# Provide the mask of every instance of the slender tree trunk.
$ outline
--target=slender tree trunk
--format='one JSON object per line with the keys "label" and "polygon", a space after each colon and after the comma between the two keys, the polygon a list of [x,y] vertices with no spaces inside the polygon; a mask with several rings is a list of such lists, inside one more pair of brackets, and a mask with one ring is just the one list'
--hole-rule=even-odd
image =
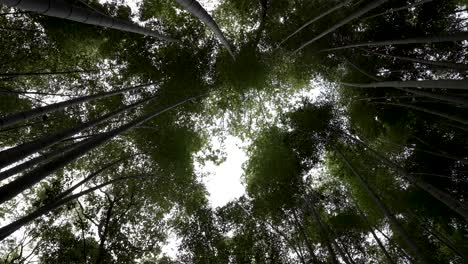
{"label": "slender tree trunk", "polygon": [[[341,241],[339,241],[339,243],[347,258],[347,259],[350,263],[351,264],[356,264],[348,250],[346,249],[346,245]],[[338,247],[338,244],[337,245]]]}
{"label": "slender tree trunk", "polygon": [[407,233],[395,217],[381,200],[364,180],[362,177],[355,169],[341,151],[337,148],[335,148],[336,152],[344,162],[347,167],[351,170],[358,180],[360,184],[373,201],[390,222],[395,229],[402,237],[406,243],[411,249],[417,258],[421,263],[429,263],[425,258],[425,257],[421,252],[418,246],[413,240]]}
{"label": "slender tree trunk", "polygon": [[295,210],[293,212],[293,216],[300,233],[303,238],[307,248],[309,252],[310,258],[315,262],[313,263],[318,263],[317,257],[315,255],[314,250],[310,241],[308,238],[303,226],[299,220]]}
{"label": "slender tree trunk", "polygon": [[348,258],[348,255],[346,253],[339,245],[335,240],[336,239],[331,239],[331,242],[334,246],[338,252],[341,258],[345,263],[346,264],[353,264],[354,261],[350,258]]}
{"label": "slender tree trunk", "polygon": [[397,106],[401,107],[408,108],[419,111],[434,115],[445,118],[452,121],[458,122],[465,125],[468,125],[468,120],[454,116],[443,113],[436,111],[430,110],[422,107],[416,106],[400,103],[396,103],[378,102],[372,102],[375,104],[386,105]]}
{"label": "slender tree trunk", "polygon": [[438,100],[456,104],[456,105],[460,105],[464,106],[468,105],[468,100],[465,99],[460,97],[448,95],[437,94],[430,92],[421,91],[416,89],[411,89],[400,87],[396,87],[396,89],[400,90],[413,94],[430,98]]}
{"label": "slender tree trunk", "polygon": [[395,263],[383,244],[376,234],[371,223],[363,211],[356,205],[356,209],[358,210],[360,216],[367,225],[374,239],[377,243],[379,247],[384,254],[386,258],[388,264],[395,264]]}
{"label": "slender tree trunk", "polygon": [[4,90],[2,91],[0,91],[0,93],[14,94],[27,95],[25,94],[43,95],[59,96],[68,97],[72,97],[76,95],[61,94],[53,93],[36,92],[32,91],[28,92],[26,91],[22,91],[12,90],[4,87],[0,87],[1,90]]}
{"label": "slender tree trunk", "polygon": [[21,172],[34,167],[35,166],[43,162],[59,156],[64,154],[74,148],[80,144],[84,143],[82,142],[77,142],[48,152],[46,153],[41,154],[37,157],[31,159],[25,162],[15,166],[0,173],[0,181],[8,178]]}
{"label": "slender tree trunk", "polygon": [[63,199],[70,195],[78,188],[88,182],[94,178],[98,175],[114,166],[119,164],[123,161],[129,158],[130,157],[124,157],[108,163],[96,171],[92,173],[71,187],[65,191],[64,191],[56,196],[55,200],[59,201],[57,200]]}
{"label": "slender tree trunk", "polygon": [[171,37],[165,36],[152,30],[147,29],[131,22],[113,18],[99,13],[95,11],[78,7],[70,4],[62,0],[0,0],[0,3],[4,4],[8,6],[17,8],[24,11],[28,11],[38,13],[43,15],[65,19],[87,24],[115,29],[139,34],[149,36],[168,41],[175,41]]}
{"label": "slender tree trunk", "polygon": [[339,28],[345,25],[351,21],[358,18],[368,12],[378,7],[388,1],[389,0],[377,0],[370,3],[364,7],[353,13],[347,17],[320,34],[311,40],[308,41],[295,50],[294,53],[296,53],[317,40],[320,39],[325,36]]}
{"label": "slender tree trunk", "polygon": [[428,226],[422,221],[420,219],[423,228],[446,246],[451,249],[454,253],[461,257],[463,261],[463,263],[467,263],[468,261],[468,256],[461,250],[449,239],[437,231],[432,228]]}
{"label": "slender tree trunk", "polygon": [[348,60],[349,59],[344,58],[345,62],[354,68],[361,73],[370,78],[376,81],[381,81],[381,78],[379,78],[376,76],[371,74],[364,70],[363,70],[359,67]]}
{"label": "slender tree trunk", "polygon": [[374,239],[377,243],[379,247],[384,254],[387,260],[387,263],[389,264],[393,264],[395,263],[392,259],[389,253],[384,246],[376,234],[372,227],[370,227],[370,231]]}
{"label": "slender tree trunk", "polygon": [[445,62],[428,60],[421,59],[402,56],[390,55],[388,54],[365,50],[367,52],[380,56],[393,58],[405,61],[408,61],[423,64],[432,65],[440,67],[449,68],[462,71],[467,71],[468,69],[468,65],[460,63]]}
{"label": "slender tree trunk", "polygon": [[331,262],[335,264],[339,264],[336,254],[331,243],[331,239],[324,225],[321,220],[319,215],[314,206],[310,205],[309,201],[305,201],[306,207],[313,217],[319,228],[322,234],[322,237],[330,254]]}
{"label": "slender tree trunk", "polygon": [[340,50],[344,49],[353,48],[373,46],[384,46],[393,45],[416,44],[434,43],[447,42],[452,42],[468,40],[468,32],[458,33],[453,35],[441,36],[421,37],[404,39],[394,40],[390,40],[370,42],[352,44],[333,48],[324,49],[317,52],[323,52]]}
{"label": "slender tree trunk", "polygon": [[7,184],[0,187],[0,204],[13,198],[25,190],[33,186],[52,173],[76,160],[90,151],[102,145],[115,137],[140,125],[163,113],[179,106],[191,100],[198,98],[199,96],[194,96],[170,106],[146,115],[110,131],[102,135],[97,136],[88,140],[83,144],[73,149],[66,153],[61,157],[38,167]]}
{"label": "slender tree trunk", "polygon": [[379,13],[374,15],[363,18],[363,20],[377,17],[390,13],[396,12],[404,10],[408,10],[410,8],[414,7],[430,2],[434,1],[432,0],[421,0],[421,1],[401,7],[397,8],[392,8],[384,12]]}
{"label": "slender tree trunk", "polygon": [[327,15],[341,8],[350,2],[351,1],[344,1],[342,2],[330,9],[313,18],[300,27],[295,31],[282,40],[278,45],[279,46],[280,46],[289,39],[295,35],[314,22]]}
{"label": "slender tree trunk", "polygon": [[53,201],[46,205],[39,208],[25,216],[11,223],[0,228],[0,242],[11,234],[27,224],[32,221],[76,199],[80,197],[95,191],[96,190],[117,182],[137,177],[128,177],[122,177],[111,180],[75,194],[66,197],[62,199]]}
{"label": "slender tree trunk", "polygon": [[409,256],[401,246],[397,243],[393,241],[381,230],[378,227],[374,226],[375,230],[376,230],[390,243],[395,245],[395,247],[399,253],[399,256],[403,256],[405,258],[411,263],[415,262],[412,257]]}
{"label": "slender tree trunk", "polygon": [[34,153],[38,152],[63,141],[63,140],[68,138],[84,130],[105,122],[123,113],[154,99],[156,98],[153,95],[152,97],[142,100],[114,111],[94,120],[89,121],[85,123],[80,124],[76,126],[51,135],[47,135],[43,137],[0,152],[0,168],[7,166],[16,162]]}
{"label": "slender tree trunk", "polygon": [[195,0],[176,0],[177,4],[178,3],[190,13],[197,18],[207,25],[221,42],[227,50],[234,60],[235,57],[234,54],[229,43],[222,32],[217,24],[204,8]]}
{"label": "slender tree trunk", "polygon": [[105,98],[111,96],[138,89],[148,86],[153,84],[145,84],[108,92],[100,93],[92,95],[80,97],[42,107],[35,108],[30,110],[14,113],[7,115],[0,119],[0,128],[10,126],[19,122],[23,121],[52,112],[61,110],[67,107],[83,103],[88,101]]}
{"label": "slender tree trunk", "polygon": [[390,168],[395,170],[399,174],[406,179],[420,188],[424,190],[430,194],[435,198],[446,205],[451,209],[459,214],[468,222],[468,206],[462,203],[446,193],[429,184],[418,178],[408,173],[398,165],[381,154],[366,144],[362,141],[346,133],[343,134],[355,142],[356,142],[363,147],[369,151],[379,160],[384,164]]}
{"label": "slender tree trunk", "polygon": [[368,83],[350,83],[342,82],[343,85],[347,86],[363,88],[381,88],[385,87],[402,88],[406,87],[409,88],[420,88],[447,89],[451,89],[468,90],[468,80],[424,80],[420,81],[391,81]]}
{"label": "slender tree trunk", "polygon": [[40,72],[20,72],[4,73],[0,73],[0,77],[12,77],[29,76],[33,76],[52,75],[63,75],[77,73],[84,73],[99,72],[99,70],[73,70],[69,71],[60,71]]}
{"label": "slender tree trunk", "polygon": [[369,101],[373,100],[390,99],[404,99],[420,97],[422,96],[418,96],[412,95],[410,96],[390,96],[376,97],[368,97],[356,99],[355,101]]}
{"label": "slender tree trunk", "polygon": [[109,226],[110,220],[112,216],[113,206],[114,208],[115,201],[108,199],[109,203],[109,207],[106,213],[106,216],[104,225],[104,229],[102,232],[98,232],[99,238],[100,236],[100,241],[98,251],[98,255],[95,263],[97,264],[101,264],[103,261],[103,259],[105,251],[105,244],[107,237],[108,232],[109,230]]}
{"label": "slender tree trunk", "polygon": [[468,166],[468,161],[467,159],[466,161],[464,157],[455,156],[445,153],[446,152],[441,153],[427,150],[414,147],[410,147],[398,144],[390,141],[384,140],[378,140],[379,142],[384,143],[388,143],[388,144],[396,146],[400,148],[411,148],[413,151],[418,152],[430,154],[434,156],[440,157],[453,160],[458,161],[464,164],[467,164]]}
{"label": "slender tree trunk", "polygon": [[452,181],[461,181],[467,183],[468,183],[468,180],[460,179],[458,179],[445,175],[430,173],[412,173],[410,174],[415,176],[422,175],[423,175],[435,177],[444,178],[448,179]]}

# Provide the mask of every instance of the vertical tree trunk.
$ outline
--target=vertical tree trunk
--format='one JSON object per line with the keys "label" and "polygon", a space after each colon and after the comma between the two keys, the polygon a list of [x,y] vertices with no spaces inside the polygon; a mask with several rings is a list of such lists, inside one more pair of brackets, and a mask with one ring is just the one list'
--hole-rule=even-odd
{"label": "vertical tree trunk", "polygon": [[33,186],[45,178],[52,173],[76,160],[90,151],[109,141],[116,136],[128,131],[141,124],[163,113],[179,106],[191,100],[198,98],[199,96],[194,96],[167,107],[153,112],[110,131],[102,135],[97,136],[88,140],[83,144],[73,149],[66,153],[61,157],[38,167],[7,184],[0,187],[0,204],[13,198],[25,190]]}
{"label": "vertical tree trunk", "polygon": [[153,31],[137,25],[131,22],[113,18],[99,13],[95,11],[78,7],[70,4],[63,0],[0,0],[0,3],[25,11],[35,12],[43,15],[65,19],[87,24],[115,29],[154,37],[168,41],[175,41],[171,37],[165,36]]}
{"label": "vertical tree trunk", "polygon": [[322,238],[324,241],[330,255],[331,261],[331,262],[335,264],[339,264],[336,253],[335,252],[331,243],[331,239],[326,229],[326,228],[322,222],[318,213],[313,205],[310,205],[308,199],[305,203],[307,209],[311,214],[317,224],[319,229],[322,234]]}
{"label": "vertical tree trunk", "polygon": [[377,243],[379,247],[384,254],[387,260],[388,264],[395,264],[395,263],[387,250],[376,234],[374,230],[372,225],[363,211],[362,211],[357,207],[356,207],[359,212],[360,217],[362,218],[364,222],[368,225],[370,231],[374,239]]}
{"label": "vertical tree trunk", "polygon": [[421,252],[419,248],[413,240],[407,233],[395,217],[386,206],[374,192],[370,187],[364,180],[362,177],[355,169],[341,151],[337,148],[335,148],[337,154],[338,154],[345,164],[352,172],[356,177],[358,181],[365,191],[377,206],[379,209],[386,217],[390,222],[393,227],[402,237],[406,243],[411,249],[417,258],[421,263],[429,263],[425,258],[425,257]]}
{"label": "vertical tree trunk", "polygon": [[0,168],[4,167],[19,161],[24,158],[32,154],[45,149],[58,143],[67,138],[87,129],[103,123],[121,114],[156,98],[156,96],[152,96],[114,111],[94,120],[89,121],[51,135],[47,135],[43,137],[0,152]]}
{"label": "vertical tree trunk", "polygon": [[330,9],[313,18],[300,27],[295,31],[282,40],[278,45],[279,46],[280,46],[289,39],[314,22],[327,15],[331,13],[336,10],[340,9],[341,8],[350,2],[351,1],[344,1],[336,5]]}
{"label": "vertical tree trunk", "polygon": [[308,41],[295,50],[294,53],[296,53],[317,40],[320,39],[344,25],[345,25],[351,21],[358,18],[368,12],[378,7],[388,1],[389,0],[377,0],[370,3],[347,17],[320,34],[314,38],[312,40]]}
{"label": "vertical tree trunk", "polygon": [[204,8],[195,0],[176,0],[177,4],[178,3],[194,16],[196,17],[208,26],[222,43],[234,60],[235,57],[233,52],[229,43],[222,32],[217,24]]}
{"label": "vertical tree trunk", "polygon": [[318,263],[317,257],[315,255],[314,250],[310,241],[308,238],[303,226],[298,218],[295,210],[293,210],[293,216],[300,233],[303,238],[307,248],[309,252],[310,258],[315,262],[313,263]]}
{"label": "vertical tree trunk", "polygon": [[[109,206],[107,211],[106,213],[105,224],[104,222],[102,233],[101,231],[100,233],[98,229],[98,234],[100,241],[98,251],[98,255],[95,263],[97,264],[101,264],[103,261],[103,259],[105,251],[105,245],[107,237],[109,230],[109,226],[110,220],[112,216],[112,212],[114,207],[115,201],[108,198]],[[107,194],[105,195],[108,197]]]}
{"label": "vertical tree trunk", "polygon": [[86,102],[93,100],[100,99],[123,93],[125,92],[134,90],[151,85],[153,84],[145,84],[108,92],[100,93],[92,95],[80,97],[57,103],[20,112],[10,114],[0,118],[0,128],[10,126],[19,122],[28,120],[29,119],[49,113],[61,110],[68,107]]}

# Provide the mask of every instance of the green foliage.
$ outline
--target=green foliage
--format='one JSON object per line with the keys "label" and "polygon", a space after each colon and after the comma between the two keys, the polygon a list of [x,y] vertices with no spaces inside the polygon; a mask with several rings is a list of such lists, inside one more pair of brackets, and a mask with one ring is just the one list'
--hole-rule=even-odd
{"label": "green foliage", "polygon": [[257,137],[254,143],[254,147],[250,154],[250,158],[245,168],[245,175],[247,186],[247,191],[258,205],[259,210],[265,210],[267,214],[282,208],[287,208],[294,205],[294,198],[300,189],[301,175],[301,164],[294,152],[286,143],[286,136],[284,132],[277,128],[273,128],[265,131]]}

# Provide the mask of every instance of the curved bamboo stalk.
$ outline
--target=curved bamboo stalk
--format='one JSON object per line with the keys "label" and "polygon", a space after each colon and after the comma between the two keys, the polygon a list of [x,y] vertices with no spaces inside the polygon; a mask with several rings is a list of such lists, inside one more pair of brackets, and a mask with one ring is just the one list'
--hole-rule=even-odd
{"label": "curved bamboo stalk", "polygon": [[[0,241],[1,241],[28,223],[56,209],[80,197],[95,191],[99,189],[114,183],[134,178],[141,177],[139,176],[130,176],[126,177],[121,177],[111,180],[75,194],[68,196],[64,198],[53,201],[39,208],[25,216],[7,225],[0,228]],[[74,187],[77,188],[78,186]]]}
{"label": "curved bamboo stalk", "polygon": [[421,59],[402,56],[399,56],[382,53],[371,51],[369,51],[365,49],[363,49],[364,51],[380,56],[393,58],[405,61],[408,61],[423,64],[438,66],[438,67],[451,68],[457,70],[463,71],[467,71],[468,69],[468,65],[461,63],[444,62],[440,61],[436,61]]}
{"label": "curved bamboo stalk", "polygon": [[448,95],[437,94],[429,92],[426,92],[415,89],[410,89],[402,87],[394,87],[397,89],[413,94],[430,98],[442,101],[444,101],[456,104],[456,105],[460,105],[464,106],[468,105],[468,100],[464,99],[464,98]]}
{"label": "curved bamboo stalk", "polygon": [[391,81],[368,83],[353,83],[341,82],[341,84],[348,86],[354,87],[365,88],[377,88],[382,87],[405,88],[403,87],[412,88],[420,88],[443,89],[449,89],[468,90],[468,80],[422,80],[420,81]]}
{"label": "curved bamboo stalk", "polygon": [[387,158],[366,144],[361,140],[355,137],[343,132],[342,134],[360,145],[369,151],[379,160],[385,165],[390,168],[396,171],[400,175],[405,178],[410,182],[429,193],[435,198],[460,215],[468,222],[468,207],[466,204],[462,203],[454,198],[450,195],[418,178],[408,173],[402,168],[397,164]]}
{"label": "curved bamboo stalk", "polygon": [[22,72],[0,73],[0,76],[3,77],[10,77],[29,76],[33,76],[52,75],[61,75],[77,73],[84,73],[99,72],[99,70],[72,70],[68,71],[58,71],[38,72]]}
{"label": "curved bamboo stalk", "polygon": [[371,42],[359,43],[342,46],[333,48],[324,49],[317,52],[323,52],[340,50],[344,49],[361,47],[374,46],[402,45],[407,44],[418,44],[433,43],[448,42],[452,42],[468,40],[468,32],[463,32],[452,35],[442,36],[421,37],[404,39],[394,40],[390,40]]}
{"label": "curved bamboo stalk", "polygon": [[92,10],[82,8],[69,4],[65,1],[61,0],[0,0],[0,3],[25,11],[35,12],[43,15],[65,19],[87,24],[115,29],[139,34],[149,36],[168,41],[176,41],[172,38],[161,34],[155,31],[144,28],[131,22],[113,18],[102,14]]}
{"label": "curved bamboo stalk", "polygon": [[442,178],[448,179],[452,181],[461,181],[467,183],[468,183],[468,180],[459,179],[445,175],[432,173],[411,173],[411,174],[416,176],[419,175],[423,175]]}
{"label": "curved bamboo stalk", "polygon": [[229,43],[222,32],[217,24],[204,8],[195,0],[176,0],[176,2],[186,9],[191,14],[199,19],[209,27],[221,42],[227,50],[233,59],[236,59]]}
{"label": "curved bamboo stalk", "polygon": [[1,128],[13,125],[19,122],[23,121],[39,116],[64,109],[64,108],[79,104],[93,100],[100,99],[108,97],[130,91],[142,88],[153,84],[144,84],[113,91],[100,93],[92,95],[75,98],[65,101],[48,105],[43,107],[38,107],[33,109],[10,114],[0,118],[0,128]]}
{"label": "curved bamboo stalk", "polygon": [[416,243],[408,234],[404,229],[399,222],[383,202],[364,180],[362,176],[358,173],[354,167],[349,161],[345,155],[337,148],[334,148],[336,152],[344,162],[345,164],[357,178],[359,183],[377,206],[381,212],[385,215],[395,229],[402,237],[418,259],[421,263],[425,263],[429,264],[424,255],[419,248]]}
{"label": "curved bamboo stalk", "polygon": [[329,252],[331,260],[331,262],[335,264],[339,264],[339,262],[337,258],[337,256],[333,248],[331,240],[332,240],[330,237],[327,229],[323,222],[321,221],[320,216],[317,211],[315,207],[311,205],[309,199],[307,199],[303,202],[305,203],[306,207],[313,217],[318,226],[321,233],[322,233],[322,237]]}
{"label": "curved bamboo stalk", "polygon": [[419,111],[445,118],[449,120],[461,123],[461,124],[468,125],[468,120],[454,116],[443,113],[436,111],[430,110],[422,107],[411,105],[400,103],[377,102],[376,102],[373,102],[373,104],[387,105],[396,106],[407,108],[408,108]]}
{"label": "curved bamboo stalk", "polygon": [[310,20],[304,24],[295,31],[282,40],[278,45],[278,47],[280,46],[289,39],[295,35],[314,22],[327,15],[333,12],[334,11],[339,9],[344,6],[350,2],[350,0],[346,1],[344,1],[341,3],[324,12]]}
{"label": "curved bamboo stalk", "polygon": [[44,136],[40,138],[0,152],[0,168],[10,165],[32,154],[54,145],[62,141],[63,140],[87,129],[103,123],[121,114],[137,107],[149,101],[154,100],[156,95],[129,105],[90,121],[83,123],[71,128],[49,135]]}
{"label": "curved bamboo stalk", "polygon": [[414,7],[430,2],[435,1],[433,0],[421,0],[420,2],[409,4],[405,6],[397,8],[392,8],[384,12],[383,12],[363,18],[363,20],[378,17],[387,14],[409,9],[409,8]]}
{"label": "curved bamboo stalk", "polygon": [[58,159],[53,160],[38,167],[7,184],[0,187],[0,204],[1,204],[13,198],[25,190],[33,186],[57,170],[67,165],[86,154],[92,150],[104,144],[115,137],[134,128],[135,127],[142,124],[163,113],[173,109],[187,102],[200,97],[201,96],[194,96],[167,107],[163,108],[151,113],[145,115],[137,119],[101,135],[99,135],[88,140],[83,144],[71,150]]}
{"label": "curved bamboo stalk", "polygon": [[376,77],[378,76],[373,75],[362,69],[350,61],[346,58],[344,58],[345,62],[364,75],[376,81],[381,81],[381,78]]}
{"label": "curved bamboo stalk", "polygon": [[74,143],[57,149],[46,153],[41,154],[38,156],[20,164],[13,167],[4,171],[0,172],[0,181],[8,178],[21,172],[34,167],[35,166],[43,162],[59,156],[64,154],[74,148],[80,144],[84,142],[85,141],[79,141],[81,142]]}
{"label": "curved bamboo stalk", "polygon": [[345,25],[351,21],[358,18],[368,12],[374,9],[388,1],[389,0],[376,0],[355,12],[331,27],[314,38],[306,42],[292,53],[296,53],[317,40],[320,39],[325,36],[339,28]]}
{"label": "curved bamboo stalk", "polygon": [[356,205],[357,206],[355,206],[358,211],[360,216],[363,220],[368,226],[371,233],[374,239],[377,243],[379,247],[384,254],[387,260],[388,264],[395,264],[395,263],[383,244],[376,234],[371,223],[368,218],[362,210]]}

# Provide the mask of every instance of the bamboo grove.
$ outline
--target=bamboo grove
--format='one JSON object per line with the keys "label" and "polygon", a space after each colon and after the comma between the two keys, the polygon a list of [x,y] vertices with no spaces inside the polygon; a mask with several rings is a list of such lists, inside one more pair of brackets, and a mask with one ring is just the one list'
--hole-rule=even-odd
{"label": "bamboo grove", "polygon": [[[165,0],[117,1],[78,0],[0,0],[0,262],[5,263],[337,263],[468,263],[468,117],[468,57],[468,2],[464,0],[352,0],[336,1],[314,0],[221,0],[209,9],[207,1]],[[242,166],[245,194],[218,208],[211,207],[200,166],[223,163],[226,148],[213,146],[213,138],[225,138],[228,134],[248,141],[247,160]],[[163,247],[172,241],[178,241],[172,256]]]}

